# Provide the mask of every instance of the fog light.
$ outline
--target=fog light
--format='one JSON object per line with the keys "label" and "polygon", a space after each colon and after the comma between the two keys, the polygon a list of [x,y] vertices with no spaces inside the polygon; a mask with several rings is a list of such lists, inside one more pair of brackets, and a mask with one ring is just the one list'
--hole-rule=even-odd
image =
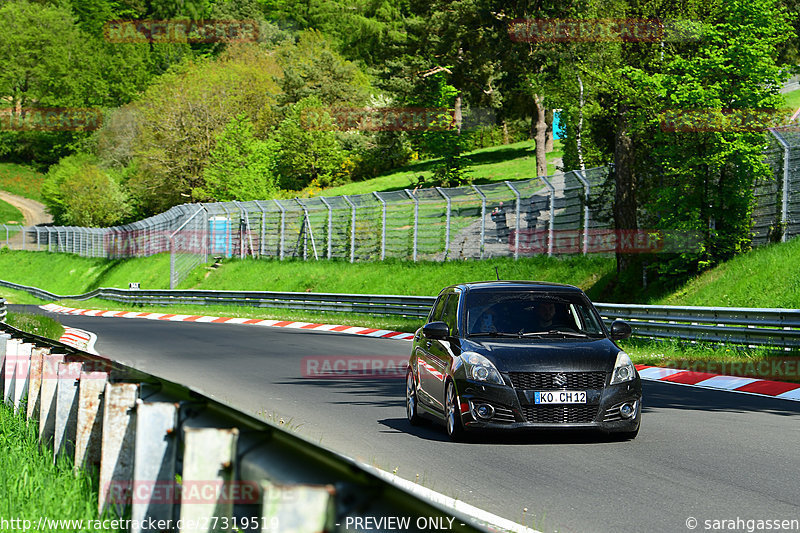
{"label": "fog light", "polygon": [[621,406],[619,410],[621,415],[626,418],[630,418],[634,413],[634,406],[628,403],[626,403]]}
{"label": "fog light", "polygon": [[488,404],[479,404],[475,406],[475,412],[478,418],[485,419],[491,419],[494,415],[494,409],[492,405]]}

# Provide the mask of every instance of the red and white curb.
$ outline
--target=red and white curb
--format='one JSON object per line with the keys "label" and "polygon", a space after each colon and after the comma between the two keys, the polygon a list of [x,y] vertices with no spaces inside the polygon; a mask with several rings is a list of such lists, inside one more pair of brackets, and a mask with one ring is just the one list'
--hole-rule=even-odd
{"label": "red and white curb", "polygon": [[58,340],[64,344],[71,346],[92,354],[98,355],[94,348],[97,337],[94,333],[75,328],[65,327],[65,332]]}
{"label": "red and white curb", "polygon": [[273,320],[210,316],[121,311],[81,309],[61,306],[56,304],[47,304],[39,307],[44,310],[56,313],[75,315],[121,318],[137,318],[163,321],[238,324],[271,327],[277,327],[315,331],[327,331],[381,338],[410,341],[414,338],[414,333],[400,332],[380,329],[341,325],[292,321]]}
{"label": "red and white curb", "polygon": [[716,374],[643,365],[635,365],[642,379],[677,384],[702,388],[768,396],[796,401],[800,401],[800,383],[791,383],[759,379],[755,378],[720,375]]}

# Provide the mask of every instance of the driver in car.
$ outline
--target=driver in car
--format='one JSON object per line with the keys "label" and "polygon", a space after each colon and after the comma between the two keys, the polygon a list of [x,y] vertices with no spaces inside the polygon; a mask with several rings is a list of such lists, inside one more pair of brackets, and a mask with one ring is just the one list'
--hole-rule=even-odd
{"label": "driver in car", "polygon": [[535,314],[538,321],[538,327],[542,330],[547,330],[553,327],[553,320],[556,314],[555,303],[545,301],[538,304],[535,311]]}

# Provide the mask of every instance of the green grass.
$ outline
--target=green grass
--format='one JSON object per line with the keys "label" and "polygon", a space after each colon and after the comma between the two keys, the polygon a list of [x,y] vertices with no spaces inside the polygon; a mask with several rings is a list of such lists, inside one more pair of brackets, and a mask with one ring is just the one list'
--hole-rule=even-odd
{"label": "green grass", "polygon": [[796,111],[800,106],[800,89],[793,91],[784,94],[785,99],[787,107],[791,108],[792,112]]}
{"label": "green grass", "polygon": [[5,322],[11,326],[23,331],[52,339],[58,340],[64,334],[64,328],[60,323],[53,319],[46,316],[26,313],[8,313]]}
{"label": "green grass", "polygon": [[[515,261],[511,258],[499,258],[482,261],[415,262],[394,260],[380,262],[351,264],[343,261],[326,261],[226,260],[216,269],[197,267],[183,284],[182,288],[212,289],[332,292],[416,295],[436,295],[444,286],[458,282],[494,279],[496,265],[503,279],[531,279],[575,284],[590,291],[596,282],[614,270],[614,260],[610,258],[575,256],[560,258],[538,256]],[[138,281],[142,289],[169,288],[169,254],[161,254],[153,257],[110,261],[64,254],[4,250],[0,254],[0,279],[38,287],[60,295],[78,294],[100,287],[127,288],[129,282]]]}
{"label": "green grass", "polygon": [[[507,180],[512,181],[530,179],[536,176],[534,141],[523,141],[517,143],[480,149],[468,153],[467,157],[471,162],[470,172],[475,184],[481,184]],[[374,191],[381,192],[414,188],[420,175],[427,181],[431,180],[433,167],[439,160],[426,160],[415,162],[372,179],[347,184],[322,190],[318,195],[330,196],[362,194]],[[555,140],[553,151],[547,155],[548,161],[548,175],[556,171],[552,161],[563,156],[563,148],[561,140]]]}
{"label": "green grass", "polygon": [[797,266],[800,261],[800,238],[788,242],[759,248],[735,258],[693,279],[677,290],[652,302],[671,305],[754,307],[781,308],[800,308],[800,270]]}
{"label": "green grass", "polygon": [[[17,208],[2,200],[0,200],[0,224],[24,224],[24,219],[22,213]],[[6,235],[3,231],[2,236]]]}
{"label": "green grass", "polygon": [[[36,425],[27,423],[21,414],[15,415],[8,406],[1,405],[0,412],[0,485],[3,489],[0,493],[0,517],[6,520],[15,519],[30,520],[28,531],[36,529],[40,517],[68,520],[98,520],[97,506],[98,494],[96,478],[83,471],[74,473],[72,462],[62,456],[53,464],[52,455],[41,450],[38,443]],[[66,531],[79,530],[74,527],[43,527],[43,531]],[[15,528],[23,531],[24,522],[17,522],[21,526]],[[85,526],[81,531],[93,530]],[[3,528],[16,529],[10,525]]]}
{"label": "green grass", "polygon": [[0,190],[4,190],[11,193],[41,202],[42,201],[41,188],[45,178],[45,175],[38,172],[32,168],[24,165],[5,162],[7,163],[0,163]]}

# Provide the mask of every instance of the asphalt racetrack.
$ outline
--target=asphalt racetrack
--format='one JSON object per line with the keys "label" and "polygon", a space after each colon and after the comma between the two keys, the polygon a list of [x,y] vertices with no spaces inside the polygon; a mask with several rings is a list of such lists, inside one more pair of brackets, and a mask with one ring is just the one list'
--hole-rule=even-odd
{"label": "asphalt racetrack", "polygon": [[[544,532],[674,532],[715,530],[713,520],[800,520],[800,402],[645,381],[642,429],[636,441],[616,442],[595,434],[558,434],[487,438],[465,444],[452,444],[439,426],[411,427],[405,419],[403,379],[312,379],[303,377],[300,360],[305,356],[361,356],[378,357],[408,355],[411,342],[332,333],[235,325],[57,315],[61,323],[97,333],[97,352],[165,378],[181,382],[242,410],[276,420],[283,418],[286,425],[316,442],[413,481],[496,514]],[[32,306],[10,306],[12,310],[32,311]]]}

